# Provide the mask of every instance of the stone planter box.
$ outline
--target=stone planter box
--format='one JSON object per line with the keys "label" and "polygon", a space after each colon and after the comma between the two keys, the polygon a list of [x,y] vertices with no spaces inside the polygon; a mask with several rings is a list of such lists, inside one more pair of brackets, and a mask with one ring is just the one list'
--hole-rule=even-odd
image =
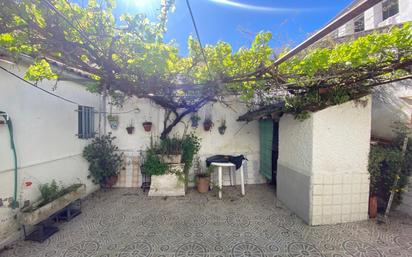
{"label": "stone planter box", "polygon": [[[151,196],[185,196],[185,185],[184,181],[180,180],[176,174],[172,173],[169,173],[164,175],[158,176],[151,176],[151,182],[150,189],[148,195]],[[183,172],[184,164],[173,164],[169,165],[169,170],[176,172],[176,171]]]}
{"label": "stone planter box", "polygon": [[178,155],[159,155],[159,156],[163,163],[170,164],[179,164],[181,163],[181,159],[182,155],[180,154]]}
{"label": "stone planter box", "polygon": [[21,217],[21,225],[35,225],[47,219],[52,215],[57,212],[69,205],[71,203],[85,195],[86,191],[86,187],[83,183],[80,187],[73,191],[68,193],[53,201],[31,212],[24,212],[24,208]]}

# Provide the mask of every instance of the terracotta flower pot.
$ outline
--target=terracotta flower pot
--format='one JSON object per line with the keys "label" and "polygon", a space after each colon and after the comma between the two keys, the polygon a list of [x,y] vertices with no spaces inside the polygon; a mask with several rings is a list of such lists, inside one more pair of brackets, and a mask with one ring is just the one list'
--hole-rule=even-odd
{"label": "terracotta flower pot", "polygon": [[199,193],[207,193],[209,191],[210,179],[208,176],[198,176],[197,179],[197,189]]}
{"label": "terracotta flower pot", "polygon": [[144,129],[146,132],[150,132],[152,128],[152,122],[144,122],[143,125]]}
{"label": "terracotta flower pot", "polygon": [[327,94],[329,92],[329,88],[319,88],[319,94]]}
{"label": "terracotta flower pot", "polygon": [[206,131],[210,131],[210,130],[213,125],[213,123],[211,122],[206,122],[204,123],[203,124],[204,130]]}
{"label": "terracotta flower pot", "polygon": [[105,180],[105,185],[103,185],[107,188],[110,188],[114,186],[117,183],[118,177],[117,175],[113,175],[115,176],[106,177]]}
{"label": "terracotta flower pot", "polygon": [[377,216],[378,203],[377,202],[377,196],[370,196],[369,199],[369,208],[368,212],[369,214],[369,218],[376,218]]}
{"label": "terracotta flower pot", "polygon": [[133,134],[135,128],[133,127],[127,127],[126,129],[128,134]]}

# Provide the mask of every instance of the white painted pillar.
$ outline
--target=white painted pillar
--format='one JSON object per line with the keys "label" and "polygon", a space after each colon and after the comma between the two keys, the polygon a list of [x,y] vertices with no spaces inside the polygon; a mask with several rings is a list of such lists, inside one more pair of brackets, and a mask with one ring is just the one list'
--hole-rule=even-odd
{"label": "white painted pillar", "polygon": [[370,144],[371,118],[371,97],[366,97],[366,106],[352,101],[325,109],[311,114],[310,118],[304,121],[296,121],[292,115],[285,115],[280,119],[279,130],[279,152],[277,182],[277,195],[280,201],[310,225],[333,224],[367,219],[369,190],[369,174],[367,169]]}

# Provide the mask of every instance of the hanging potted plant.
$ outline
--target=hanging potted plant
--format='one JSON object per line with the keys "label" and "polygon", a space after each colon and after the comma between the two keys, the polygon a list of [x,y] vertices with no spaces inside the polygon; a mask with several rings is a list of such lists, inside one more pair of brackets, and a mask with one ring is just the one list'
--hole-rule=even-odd
{"label": "hanging potted plant", "polygon": [[197,114],[193,114],[190,119],[191,120],[191,124],[192,128],[196,128],[198,127],[198,123],[200,119],[200,118]]}
{"label": "hanging potted plant", "polygon": [[148,132],[150,132],[152,128],[152,122],[148,121],[146,121],[142,123],[143,126],[145,131]]}
{"label": "hanging potted plant", "polygon": [[218,130],[221,135],[224,135],[227,127],[226,125],[226,121],[224,119],[221,124],[218,128]]}
{"label": "hanging potted plant", "polygon": [[128,134],[133,134],[135,128],[132,122],[131,121],[128,127],[126,127],[126,129]]}
{"label": "hanging potted plant", "polygon": [[119,120],[119,116],[117,115],[111,115],[111,114],[107,116],[107,118],[109,122],[111,129],[117,130],[116,129],[118,128]]}
{"label": "hanging potted plant", "polygon": [[203,124],[204,130],[207,131],[211,131],[209,130],[213,127],[213,123],[211,119],[210,118],[206,118]]}

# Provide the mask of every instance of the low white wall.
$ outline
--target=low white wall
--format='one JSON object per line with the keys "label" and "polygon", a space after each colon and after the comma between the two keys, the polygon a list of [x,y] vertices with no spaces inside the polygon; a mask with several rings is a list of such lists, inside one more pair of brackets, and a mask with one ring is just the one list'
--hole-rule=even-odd
{"label": "low white wall", "polygon": [[[81,182],[86,184],[88,194],[97,188],[87,179],[88,171],[88,164],[81,156],[83,149],[90,141],[77,138],[78,120],[77,105],[63,101],[25,83],[0,69],[1,86],[0,93],[0,110],[8,113],[13,123],[18,162],[18,199],[21,207],[25,200],[36,201],[39,196],[38,185],[50,182],[54,179],[64,185]],[[0,198],[3,204],[0,208],[0,246],[21,235],[17,231],[18,223],[14,216],[17,212],[8,207],[14,190],[14,172],[13,157],[9,142],[9,133],[7,125],[0,125]],[[83,86],[72,82],[59,82],[56,89],[53,93],[66,97],[83,105],[92,106],[98,110],[100,96],[87,92]],[[16,66],[2,61],[0,65],[22,76],[25,68]],[[51,91],[55,82],[45,81],[37,85],[42,88]],[[25,182],[32,182],[31,186],[25,186]]]}
{"label": "low white wall", "polygon": [[365,107],[353,101],[325,109],[311,114],[310,118],[302,122],[294,119],[292,115],[286,115],[280,118],[279,133],[279,139],[278,182],[277,195],[282,202],[308,223],[312,225],[329,224],[367,219],[369,179],[367,170],[371,122],[371,100],[368,96]]}

